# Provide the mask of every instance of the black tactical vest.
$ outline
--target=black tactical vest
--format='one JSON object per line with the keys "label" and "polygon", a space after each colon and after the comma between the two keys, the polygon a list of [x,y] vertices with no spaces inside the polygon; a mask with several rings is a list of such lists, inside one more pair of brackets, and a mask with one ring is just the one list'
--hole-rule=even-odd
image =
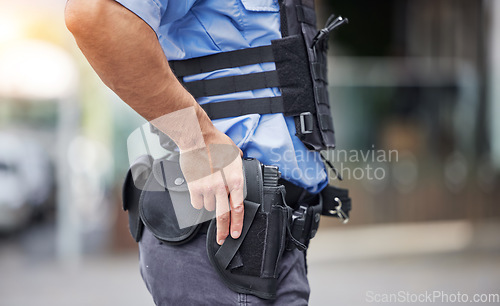
{"label": "black tactical vest", "polygon": [[[334,131],[327,88],[327,51],[328,35],[330,31],[348,20],[341,17],[330,17],[325,27],[319,31],[316,28],[316,17],[313,0],[280,0],[281,33],[283,38],[271,41],[271,45],[237,50],[184,60],[169,62],[172,69],[185,88],[196,98],[274,87],[279,87],[282,96],[247,99],[209,103],[202,106],[211,119],[217,119],[252,114],[282,113],[286,116],[293,116],[295,120],[296,134],[308,149],[317,151],[335,147]],[[274,61],[277,70],[188,82],[183,82],[183,77],[228,68],[238,67]]]}

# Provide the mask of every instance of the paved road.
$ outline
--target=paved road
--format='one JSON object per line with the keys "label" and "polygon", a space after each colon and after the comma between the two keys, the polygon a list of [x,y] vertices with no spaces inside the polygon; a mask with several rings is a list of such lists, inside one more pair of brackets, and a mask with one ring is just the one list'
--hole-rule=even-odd
{"label": "paved road", "polygon": [[[311,305],[387,305],[387,303],[374,303],[369,301],[381,300],[385,297],[390,298],[391,293],[394,298],[402,297],[409,300],[420,298],[422,302],[413,303],[419,305],[446,305],[445,293],[450,301],[459,294],[469,294],[471,300],[474,293],[496,293],[497,302],[489,305],[500,305],[500,253],[466,253],[445,253],[430,255],[404,256],[373,259],[337,261],[329,263],[316,262],[310,265],[310,281],[313,291],[311,298]],[[435,294],[444,297],[434,299],[427,297],[426,293],[431,296]],[[403,300],[392,305],[400,305]]]}
{"label": "paved road", "polygon": [[[336,231],[336,234],[325,231],[317,239],[310,249],[309,275],[312,288],[311,305],[385,305],[385,303],[368,303],[370,299],[381,298],[385,295],[394,294],[409,294],[414,296],[428,292],[441,292],[451,296],[460,293],[500,293],[500,252],[493,249],[454,249],[456,242],[449,244],[449,249],[444,248],[418,253],[413,251],[409,253],[399,251],[395,245],[386,245],[383,249],[390,249],[386,254],[371,248],[349,254],[349,244],[370,239],[371,234],[381,235],[381,228],[365,228],[355,231]],[[137,254],[131,253],[93,257],[84,257],[80,265],[72,267],[59,264],[53,260],[48,250],[35,252],[22,243],[2,241],[0,245],[0,306],[50,305],[55,306],[154,305],[141,280],[137,267]],[[414,231],[402,228],[388,232],[406,232],[407,243],[413,245],[417,242]],[[332,242],[339,251],[333,254],[326,241]],[[446,305],[438,300],[434,303],[412,303],[419,305]],[[453,234],[446,234],[443,241],[454,240]],[[398,239],[387,234],[384,236],[394,241]],[[456,233],[456,224],[449,226]],[[400,246],[400,250],[409,248]],[[339,246],[344,246],[342,252]],[[446,233],[445,228],[440,231]]]}

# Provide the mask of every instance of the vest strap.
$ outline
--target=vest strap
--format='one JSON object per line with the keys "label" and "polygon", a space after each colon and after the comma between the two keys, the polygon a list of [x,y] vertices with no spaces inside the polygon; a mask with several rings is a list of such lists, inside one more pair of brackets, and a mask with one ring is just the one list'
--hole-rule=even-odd
{"label": "vest strap", "polygon": [[274,57],[271,45],[265,45],[267,46],[262,46],[218,53],[206,56],[205,56],[183,60],[169,61],[170,66],[178,78],[186,76],[209,72],[222,69],[237,67],[274,61]]}
{"label": "vest strap", "polygon": [[208,103],[201,105],[201,106],[212,120],[230,117],[234,117],[251,114],[264,114],[281,113],[285,112],[284,102],[281,96],[277,96],[275,97],[268,97],[249,99],[234,100],[221,102]]}
{"label": "vest strap", "polygon": [[183,84],[188,91],[196,98],[210,96],[226,94],[251,90],[267,88],[278,87],[280,84],[277,71],[266,71],[268,72],[263,72],[232,76],[188,82],[183,82]]}

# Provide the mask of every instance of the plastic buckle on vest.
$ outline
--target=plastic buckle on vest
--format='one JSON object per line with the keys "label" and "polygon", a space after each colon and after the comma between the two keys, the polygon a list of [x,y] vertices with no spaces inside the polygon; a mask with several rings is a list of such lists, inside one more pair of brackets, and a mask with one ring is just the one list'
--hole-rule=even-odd
{"label": "plastic buckle on vest", "polygon": [[313,117],[312,113],[308,112],[304,112],[299,115],[300,121],[301,134],[309,134],[313,132]]}
{"label": "plastic buckle on vest", "polygon": [[312,44],[313,48],[315,47],[317,43],[327,39],[328,36],[331,31],[341,25],[345,23],[348,23],[348,19],[340,16],[339,15],[336,19],[334,15],[331,15],[328,19],[325,25],[325,27],[318,31],[317,35],[313,38],[313,42]]}
{"label": "plastic buckle on vest", "polygon": [[333,200],[339,204],[335,207],[335,209],[329,211],[332,215],[336,215],[342,220],[343,224],[344,224],[348,223],[349,219],[349,218],[346,213],[342,210],[342,204],[341,200],[337,197],[336,196]]}

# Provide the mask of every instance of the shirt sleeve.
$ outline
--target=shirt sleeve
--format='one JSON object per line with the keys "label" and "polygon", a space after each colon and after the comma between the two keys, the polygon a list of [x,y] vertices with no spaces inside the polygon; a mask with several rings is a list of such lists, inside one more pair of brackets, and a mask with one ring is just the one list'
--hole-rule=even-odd
{"label": "shirt sleeve", "polygon": [[125,0],[114,0],[135,14],[145,22],[156,32],[157,36],[159,35],[159,29],[161,24],[170,23],[186,15],[196,1],[197,0],[187,0],[183,1],[179,0]]}

